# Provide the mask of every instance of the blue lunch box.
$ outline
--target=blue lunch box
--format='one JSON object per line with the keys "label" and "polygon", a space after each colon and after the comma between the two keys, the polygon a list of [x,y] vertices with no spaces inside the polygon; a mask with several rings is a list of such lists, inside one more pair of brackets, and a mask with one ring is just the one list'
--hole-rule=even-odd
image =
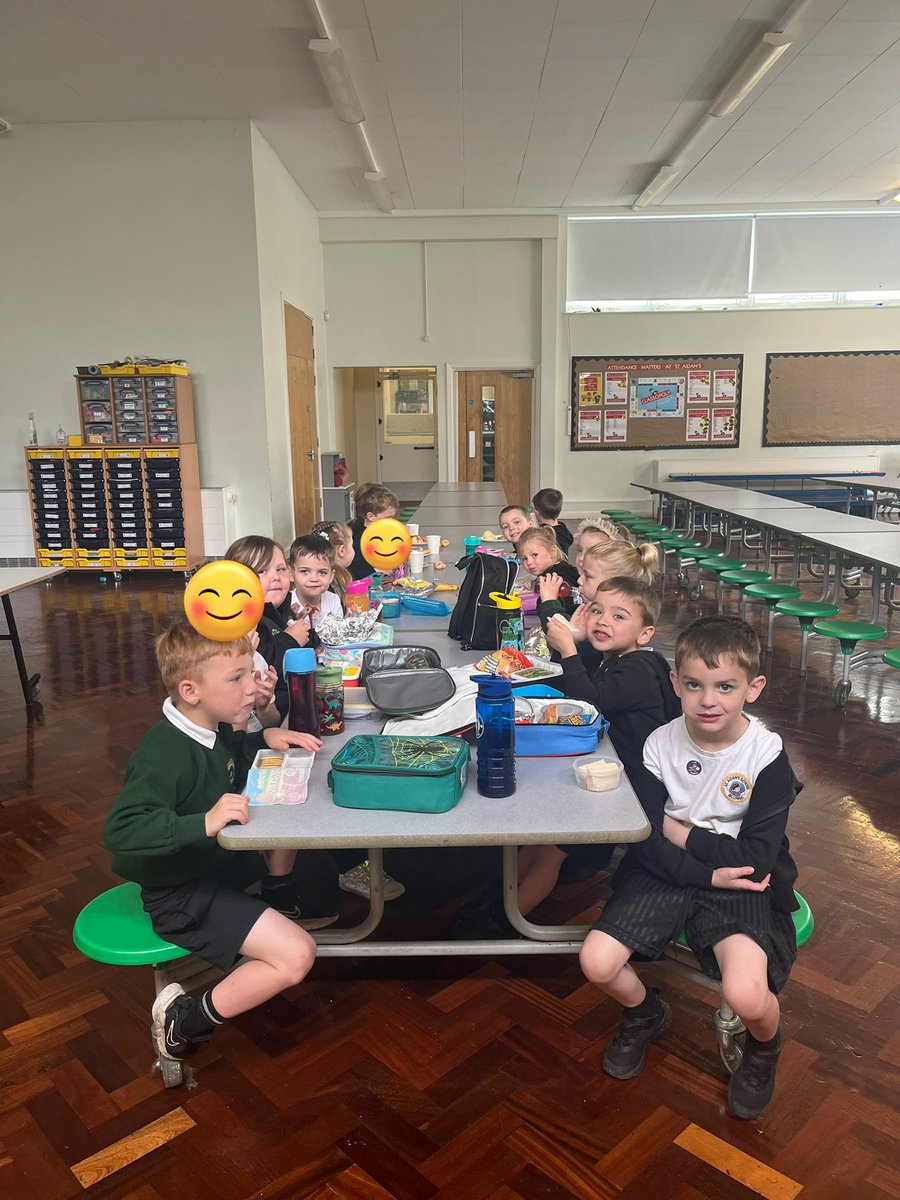
{"label": "blue lunch box", "polygon": [[[609,722],[590,705],[594,716],[590,723],[582,725],[559,724],[555,725],[515,724],[515,749],[517,757],[575,756],[593,752],[609,727]],[[522,697],[552,703],[557,701],[574,703],[557,690],[541,683],[513,688],[513,698]]]}

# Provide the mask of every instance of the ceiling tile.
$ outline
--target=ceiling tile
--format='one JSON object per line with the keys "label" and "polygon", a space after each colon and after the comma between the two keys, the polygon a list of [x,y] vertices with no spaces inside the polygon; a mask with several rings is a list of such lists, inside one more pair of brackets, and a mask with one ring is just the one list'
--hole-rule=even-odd
{"label": "ceiling tile", "polygon": [[457,32],[432,25],[413,27],[403,26],[373,25],[372,32],[379,61],[386,63],[404,64],[408,60],[436,61],[459,60],[461,53],[460,37]]}
{"label": "ceiling tile", "polygon": [[461,0],[365,0],[367,15],[372,26],[417,27],[453,26],[458,27],[461,23]]}
{"label": "ceiling tile", "polygon": [[549,58],[576,59],[593,59],[626,56],[632,52],[642,30],[642,21],[618,21],[606,23],[586,22],[557,23],[554,27],[549,46]]}
{"label": "ceiling tile", "polygon": [[465,61],[517,61],[521,59],[543,58],[547,52],[550,30],[527,25],[492,24],[467,22],[463,28],[463,56]]}

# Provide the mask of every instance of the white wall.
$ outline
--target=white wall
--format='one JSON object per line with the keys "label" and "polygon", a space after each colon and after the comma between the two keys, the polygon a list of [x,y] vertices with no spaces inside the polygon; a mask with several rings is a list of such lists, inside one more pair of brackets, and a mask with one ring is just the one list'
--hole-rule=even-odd
{"label": "white wall", "polygon": [[[632,480],[651,481],[653,460],[691,462],[693,470],[713,473],[744,469],[749,462],[755,470],[778,471],[814,470],[826,458],[831,471],[842,460],[850,471],[863,454],[879,455],[883,469],[893,476],[900,470],[900,445],[876,446],[762,448],[765,357],[767,353],[900,348],[900,309],[849,309],[744,311],[707,313],[587,314],[569,316],[563,329],[568,344],[560,354],[557,377],[560,393],[568,397],[570,386],[570,356],[696,355],[741,352],[744,356],[740,447],[734,449],[571,452],[567,436],[558,436],[555,466],[556,484],[565,493],[567,509],[593,509],[600,502],[628,502],[632,507],[641,495],[628,486]],[[814,405],[815,397],[798,397],[798,402]],[[852,397],[848,397],[850,428],[852,424]]]}
{"label": "white wall", "polygon": [[235,120],[18,126],[3,142],[0,193],[3,233],[0,242],[0,488],[23,489],[27,412],[34,409],[41,440],[50,439],[60,421],[68,432],[78,432],[74,367],[131,354],[188,358],[194,377],[203,486],[234,486],[240,491],[240,527],[265,532],[272,528],[268,486],[257,486],[256,467],[264,475],[265,436],[259,416],[265,406],[249,125]]}
{"label": "white wall", "polygon": [[[271,523],[276,539],[291,542],[295,534],[293,516],[283,303],[287,302],[310,317],[314,326],[319,443],[326,450],[335,444],[334,408],[330,402],[331,384],[324,334],[324,279],[317,213],[255,126],[250,127],[259,280],[258,295],[262,343],[262,365],[265,395],[267,440],[254,448],[253,455],[259,473],[252,486],[268,493],[266,500],[271,506]],[[268,527],[254,529],[247,526],[244,505],[249,484],[239,498],[240,533],[267,532]],[[305,458],[298,469],[311,469]]]}
{"label": "white wall", "polygon": [[[541,241],[535,238],[504,237],[467,240],[460,219],[428,219],[417,226],[428,240],[330,242],[324,245],[326,307],[328,311],[328,352],[330,362],[338,366],[435,366],[437,370],[438,444],[440,478],[447,478],[451,435],[455,438],[455,401],[447,396],[447,367],[536,367],[541,359]],[[329,236],[340,236],[340,222],[329,221]],[[441,240],[450,225],[460,234],[452,240]],[[387,235],[390,222],[382,225]]]}

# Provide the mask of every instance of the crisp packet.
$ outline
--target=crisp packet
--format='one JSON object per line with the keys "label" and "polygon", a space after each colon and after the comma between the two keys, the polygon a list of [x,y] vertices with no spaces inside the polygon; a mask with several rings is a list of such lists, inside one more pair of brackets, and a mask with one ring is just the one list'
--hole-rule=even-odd
{"label": "crisp packet", "polygon": [[524,648],[526,655],[549,659],[550,657],[550,650],[547,642],[545,633],[541,627],[537,627],[529,631],[524,642]]}

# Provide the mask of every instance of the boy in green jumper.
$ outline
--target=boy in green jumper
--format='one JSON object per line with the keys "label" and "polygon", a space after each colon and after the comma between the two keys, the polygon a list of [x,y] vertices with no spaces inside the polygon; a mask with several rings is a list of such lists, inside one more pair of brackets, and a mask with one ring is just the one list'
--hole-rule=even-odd
{"label": "boy in green jumper", "polygon": [[[293,745],[316,751],[319,739],[273,727],[252,735],[232,728],[245,723],[256,694],[250,637],[224,643],[208,641],[182,618],[156,640],[156,658],[168,693],[161,720],[145,734],[128,763],[124,784],[104,824],[104,841],[118,874],[141,885],[143,904],[159,937],[194,952],[231,974],[199,996],[188,997],[179,984],[169,984],[157,997],[152,1010],[154,1035],[160,1055],[174,1059],[188,1058],[223,1021],[259,1005],[304,978],[315,961],[315,944],[308,934],[267,903],[266,897],[283,910],[295,851],[271,851],[265,856],[222,849],[216,836],[227,824],[248,822],[248,798],[239,794],[256,752],[265,746],[282,751]],[[264,875],[262,899],[243,890]],[[231,971],[238,955],[249,959]]]}

